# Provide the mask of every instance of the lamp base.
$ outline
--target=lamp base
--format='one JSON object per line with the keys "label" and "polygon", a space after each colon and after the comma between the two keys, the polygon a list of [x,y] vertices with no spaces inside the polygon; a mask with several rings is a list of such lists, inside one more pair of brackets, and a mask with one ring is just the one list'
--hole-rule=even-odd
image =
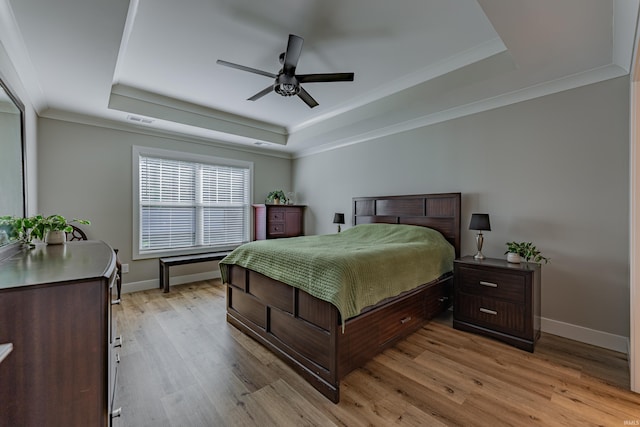
{"label": "lamp base", "polygon": [[486,258],[485,257],[481,252],[483,244],[483,236],[481,230],[476,237],[477,249],[477,253],[474,257],[474,259],[478,260],[482,260]]}

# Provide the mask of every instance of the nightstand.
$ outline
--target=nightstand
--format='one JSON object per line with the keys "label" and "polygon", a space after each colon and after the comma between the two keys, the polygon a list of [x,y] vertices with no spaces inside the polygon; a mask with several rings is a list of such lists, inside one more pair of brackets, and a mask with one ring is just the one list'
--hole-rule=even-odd
{"label": "nightstand", "polygon": [[488,258],[483,260],[475,260],[471,255],[454,261],[454,316],[453,325],[455,329],[473,332],[492,337],[533,353],[535,344],[540,335],[541,267],[536,263],[510,264],[505,260]]}

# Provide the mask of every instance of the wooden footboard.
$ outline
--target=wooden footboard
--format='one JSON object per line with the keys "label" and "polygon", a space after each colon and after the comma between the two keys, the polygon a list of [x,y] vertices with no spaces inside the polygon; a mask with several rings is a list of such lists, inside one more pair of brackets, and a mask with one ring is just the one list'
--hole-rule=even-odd
{"label": "wooden footboard", "polygon": [[340,379],[404,337],[420,328],[429,320],[450,306],[450,295],[452,287],[452,276],[423,285],[398,297],[384,301],[358,316],[347,321],[343,332],[339,312],[332,304],[318,299],[303,291],[239,266],[230,266],[229,283],[227,287],[227,321],[264,345],[285,361],[326,397],[336,403],[340,400],[339,385]]}

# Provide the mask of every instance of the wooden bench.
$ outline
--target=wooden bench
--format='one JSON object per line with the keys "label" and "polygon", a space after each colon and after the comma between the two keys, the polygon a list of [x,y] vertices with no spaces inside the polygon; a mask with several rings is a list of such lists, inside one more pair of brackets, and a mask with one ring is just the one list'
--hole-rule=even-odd
{"label": "wooden bench", "polygon": [[164,293],[170,292],[169,291],[170,266],[196,263],[210,261],[221,260],[232,251],[228,251],[224,252],[213,252],[178,256],[159,258],[159,265],[160,279],[159,288],[164,288]]}

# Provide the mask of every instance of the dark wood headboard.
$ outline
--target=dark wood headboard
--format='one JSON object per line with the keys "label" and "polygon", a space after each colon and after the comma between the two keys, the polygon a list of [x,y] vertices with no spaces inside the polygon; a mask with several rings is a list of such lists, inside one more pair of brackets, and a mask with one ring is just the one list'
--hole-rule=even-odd
{"label": "dark wood headboard", "polygon": [[367,197],[359,197],[353,198],[353,225],[372,223],[387,223],[425,226],[439,231],[455,248],[456,257],[460,257],[460,243],[461,193],[441,193],[437,194],[430,194],[395,196]]}

